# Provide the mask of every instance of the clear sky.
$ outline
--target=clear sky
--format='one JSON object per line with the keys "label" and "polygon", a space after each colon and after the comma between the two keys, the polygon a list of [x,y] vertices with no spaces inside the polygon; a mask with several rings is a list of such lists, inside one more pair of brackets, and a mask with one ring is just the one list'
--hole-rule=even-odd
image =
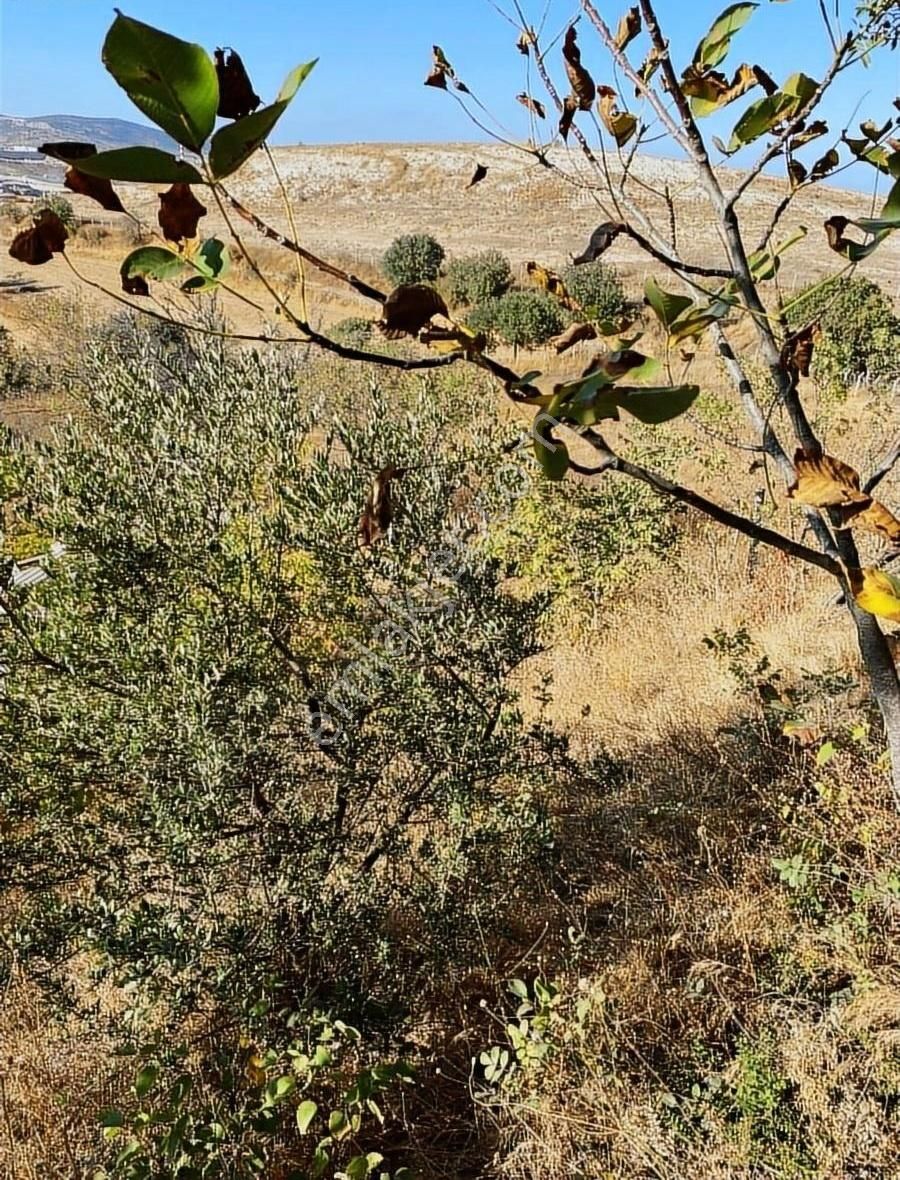
{"label": "clear sky", "polygon": [[[526,59],[514,50],[515,32],[496,9],[513,7],[508,0],[438,0],[121,0],[124,13],[210,48],[227,44],[239,50],[264,101],[272,99],[284,75],[297,63],[319,56],[320,63],[277,128],[274,143],[375,141],[476,140],[483,137],[449,95],[422,85],[429,63],[431,42],[440,44],[458,72],[490,110],[520,139],[528,135],[528,116],[513,97],[526,86]],[[104,0],[0,0],[0,113],[17,115],[70,114],[143,119],[100,64],[99,51],[114,8]],[[742,61],[762,65],[779,82],[798,68],[819,79],[831,54],[816,0],[762,1],[749,23],[736,37],[724,68],[733,69]],[[842,77],[835,92],[821,110],[833,129],[866,118],[882,119],[895,112],[890,104],[900,91],[900,53],[881,52],[868,70],[861,67]],[[679,65],[686,65],[698,40],[725,5],[725,0],[658,0],[657,9]],[[521,0],[528,17],[537,25],[547,5],[546,35],[555,36],[579,9],[578,0]],[[597,81],[612,81],[603,50],[582,18],[579,28],[584,61]],[[743,104],[738,101],[723,115],[704,122],[704,128],[727,138]],[[628,2],[599,0],[599,8],[614,27]],[[827,0],[827,8],[852,13],[852,3]],[[853,172],[851,180],[862,188],[869,171]],[[553,53],[557,75],[564,86],[559,54]],[[663,144],[651,150],[672,154]],[[538,82],[531,92],[543,99]]]}

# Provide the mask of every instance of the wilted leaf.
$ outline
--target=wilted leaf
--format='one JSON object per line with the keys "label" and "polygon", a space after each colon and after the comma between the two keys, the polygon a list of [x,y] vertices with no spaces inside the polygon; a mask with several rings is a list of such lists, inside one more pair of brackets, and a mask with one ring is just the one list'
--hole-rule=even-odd
{"label": "wilted leaf", "polygon": [[567,308],[574,311],[580,310],[578,303],[571,297],[563,281],[557,273],[533,261],[529,261],[526,265],[526,271],[530,279],[539,287],[555,297]]}
{"label": "wilted leaf", "polygon": [[716,19],[705,36],[697,46],[693,59],[694,64],[709,68],[717,66],[728,54],[732,37],[749,19],[758,4],[754,3],[736,3],[725,9]]}
{"label": "wilted leaf", "polygon": [[158,214],[158,221],[167,240],[176,242],[196,237],[198,221],[207,214],[207,209],[194,196],[190,186],[179,183],[174,185],[166,192],[159,194],[160,208]]}
{"label": "wilted leaf", "polygon": [[229,48],[227,52],[217,46],[214,52],[214,58],[219,88],[218,115],[223,118],[235,120],[250,114],[260,105],[261,99],[254,91],[248,75],[241,59],[237,52]]}
{"label": "wilted leaf", "polygon": [[828,132],[828,127],[827,123],[821,120],[816,120],[796,132],[791,138],[789,142],[789,149],[792,151],[796,150],[815,139],[820,137]]}
{"label": "wilted leaf", "polygon": [[383,306],[382,318],[378,322],[378,327],[388,339],[397,339],[405,335],[416,336],[435,314],[448,315],[448,310],[444,301],[438,292],[432,287],[425,284],[405,284],[398,287],[391,292]]}
{"label": "wilted leaf", "polygon": [[66,162],[70,162],[97,154],[96,145],[84,142],[65,142],[43,143],[37,150],[46,156]]}
{"label": "wilted leaf", "polygon": [[814,164],[810,173],[810,179],[813,181],[822,179],[835,169],[839,165],[840,161],[839,153],[836,149],[832,148]]}
{"label": "wilted leaf", "polygon": [[575,113],[579,108],[578,99],[572,95],[568,95],[564,100],[559,122],[559,132],[563,140],[565,141],[571,128]]}
{"label": "wilted leaf", "polygon": [[393,481],[404,476],[405,470],[391,464],[379,471],[374,480],[367,498],[359,524],[359,544],[365,547],[369,547],[386,534],[393,519],[394,508],[391,487]]}
{"label": "wilted leaf", "polygon": [[792,159],[788,161],[788,173],[792,190],[794,190],[807,179],[807,168],[800,162]]}
{"label": "wilted leaf", "polygon": [[624,51],[633,39],[640,33],[642,25],[639,7],[632,7],[620,18],[615,37],[615,45],[620,51]]}
{"label": "wilted leaf", "polygon": [[578,101],[578,110],[587,111],[591,109],[596,92],[595,84],[589,73],[581,62],[581,54],[577,42],[577,33],[574,25],[570,25],[565,36],[562,50],[567,74],[571,88],[572,94]]}
{"label": "wilted leaf", "polygon": [[[845,256],[852,262],[856,262],[868,256],[892,232],[900,226],[900,178],[891,190],[878,218],[862,218],[851,220],[841,216],[833,216],[824,223],[830,247]],[[872,236],[872,240],[864,244],[859,244],[845,237],[845,230],[851,223]]]}
{"label": "wilted leaf", "polygon": [[790,374],[795,385],[799,376],[808,377],[810,373],[810,368],[814,345],[820,331],[818,321],[806,325],[786,339],[781,351],[781,360]]}
{"label": "wilted leaf", "polygon": [[221,128],[213,137],[210,147],[209,163],[214,175],[219,179],[236,171],[258,148],[268,137],[279,119],[317,63],[315,59],[295,67],[285,78],[274,103]]}
{"label": "wilted leaf", "polygon": [[15,235],[9,249],[9,253],[15,260],[31,265],[39,265],[49,261],[54,253],[63,252],[68,235],[65,226],[57,214],[47,208],[38,212],[31,227]]}
{"label": "wilted leaf", "polygon": [[214,128],[219,96],[218,81],[214,64],[202,46],[181,40],[119,13],[106,36],[102,51],[103,64],[140,110],[184,147],[198,151]]}
{"label": "wilted leaf", "polygon": [[429,327],[422,331],[419,336],[419,341],[433,348],[435,352],[446,353],[462,350],[469,354],[483,352],[487,344],[487,339],[484,333],[476,332],[464,325],[458,324],[451,328]]}
{"label": "wilted leaf", "polygon": [[[647,57],[639,68],[637,72],[640,79],[644,84],[649,83],[659,66],[661,58],[659,51],[656,47],[652,47],[649,52]],[[635,96],[640,97],[643,92],[639,86],[635,86]]]}
{"label": "wilted leaf", "polygon": [[799,503],[821,508],[839,506],[852,503],[869,503],[870,497],[860,489],[860,477],[854,469],[840,460],[825,454],[809,455],[802,449],[798,449],[794,458],[795,481],[787,490],[787,496]]}
{"label": "wilted leaf", "polygon": [[534,454],[548,479],[552,481],[561,481],[569,469],[569,453],[565,444],[552,435],[553,419],[541,410],[535,419],[532,430]]}
{"label": "wilted leaf", "polygon": [[91,198],[101,205],[105,210],[115,212],[125,212],[120,200],[108,179],[102,179],[90,176],[82,172],[73,165],[66,170],[64,181],[64,186],[74,193]]}
{"label": "wilted leaf", "polygon": [[528,56],[530,48],[533,43],[533,33],[529,30],[521,33],[516,43],[516,47],[523,56]]}
{"label": "wilted leaf", "polygon": [[758,66],[751,66],[745,63],[739,66],[730,82],[720,72],[713,70],[702,72],[694,65],[688,67],[682,78],[682,91],[691,98],[691,108],[696,117],[705,117],[741,97],[755,86],[771,80]]}
{"label": "wilted leaf", "polygon": [[621,227],[614,222],[604,222],[595,229],[592,233],[587,246],[583,252],[573,259],[573,265],[579,265],[593,262],[609,249],[621,231]]}
{"label": "wilted leaf", "polygon": [[871,567],[860,569],[852,569],[848,571],[851,588],[856,604],[869,613],[895,621],[900,622],[900,580],[881,570]]}
{"label": "wilted leaf", "polygon": [[840,511],[843,524],[875,533],[894,546],[900,545],[900,521],[880,502],[874,500],[867,502],[863,501],[841,506]]}
{"label": "wilted leaf", "polygon": [[614,138],[618,147],[624,146],[633,136],[637,127],[637,118],[632,114],[619,110],[616,104],[617,97],[615,90],[607,86],[601,86],[598,90],[598,105],[602,121],[609,132]]}
{"label": "wilted leaf", "polygon": [[522,92],[516,96],[517,101],[519,102],[538,117],[542,119],[546,118],[546,111],[544,105],[526,93]]}
{"label": "wilted leaf", "polygon": [[553,347],[558,355],[563,353],[578,343],[587,340],[596,339],[597,333],[593,325],[589,323],[573,323],[565,331],[549,340],[548,344]]}
{"label": "wilted leaf", "polygon": [[471,188],[478,184],[487,176],[488,172],[487,167],[481,164],[477,164],[472,176],[465,188]]}
{"label": "wilted leaf", "polygon": [[431,71],[425,81],[425,85],[447,90],[447,78],[451,80],[457,90],[463,93],[469,93],[468,88],[458,79],[452,66],[444,54],[440,46],[434,45]]}
{"label": "wilted leaf", "polygon": [[143,295],[149,294],[146,278],[164,280],[180,276],[187,268],[183,257],[166,248],[151,246],[140,248],[129,254],[123,262],[120,269],[123,290],[130,294]]}

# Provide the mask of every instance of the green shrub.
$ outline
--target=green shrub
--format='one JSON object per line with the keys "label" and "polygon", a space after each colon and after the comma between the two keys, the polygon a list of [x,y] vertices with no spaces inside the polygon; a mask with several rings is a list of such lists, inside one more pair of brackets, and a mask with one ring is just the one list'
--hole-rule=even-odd
{"label": "green shrub", "polygon": [[477,254],[452,260],[447,269],[447,290],[452,303],[476,306],[488,299],[500,296],[508,289],[512,281],[512,274],[509,260],[497,250],[488,250]]}
{"label": "green shrub", "polygon": [[338,343],[350,348],[364,349],[370,346],[372,342],[373,321],[360,316],[350,316],[339,321],[332,328],[330,334],[332,339]]}
{"label": "green shrub", "polygon": [[895,314],[890,300],[876,283],[860,278],[838,278],[806,288],[797,301],[789,301],[787,315],[789,326],[796,329],[818,318],[822,333],[813,350],[812,375],[827,388],[840,391],[856,381],[891,381],[900,378],[900,318]]}
{"label": "green shrub", "polygon": [[35,377],[34,364],[17,344],[11,333],[7,328],[0,326],[0,398],[29,391],[33,386]]}
{"label": "green shrub", "polygon": [[568,266],[561,273],[561,277],[568,291],[581,306],[590,320],[608,320],[617,321],[627,314],[629,306],[624,289],[615,271],[598,261]]}
{"label": "green shrub", "polygon": [[543,291],[535,290],[511,290],[497,299],[489,300],[473,309],[468,321],[470,326],[480,331],[493,331],[508,344],[521,347],[537,347],[564,329],[568,318],[563,308],[555,298]]}
{"label": "green shrub", "polygon": [[42,208],[49,209],[57,215],[70,232],[74,231],[77,225],[77,219],[71,202],[66,198],[58,194],[53,194],[39,202]]}
{"label": "green shrub", "polygon": [[444,249],[435,238],[427,234],[403,235],[394,240],[384,255],[382,261],[382,270],[389,280],[395,285],[434,281],[438,275],[445,256]]}

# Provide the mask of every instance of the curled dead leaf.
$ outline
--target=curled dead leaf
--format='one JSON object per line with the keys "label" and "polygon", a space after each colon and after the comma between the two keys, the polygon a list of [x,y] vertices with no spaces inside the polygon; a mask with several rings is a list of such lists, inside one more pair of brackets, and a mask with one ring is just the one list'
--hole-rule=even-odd
{"label": "curled dead leaf", "polygon": [[487,176],[488,172],[487,167],[481,164],[477,164],[472,176],[465,188],[471,188],[480,183]]}
{"label": "curled dead leaf", "polygon": [[795,481],[787,490],[787,496],[799,503],[819,508],[836,507],[855,503],[868,504],[871,498],[861,490],[859,474],[846,463],[825,454],[811,455],[801,448],[795,453],[794,464],[796,476]]}
{"label": "curled dead leaf", "polygon": [[620,18],[615,37],[615,45],[618,50],[623,51],[640,32],[642,26],[640,10],[638,7],[632,7]]}
{"label": "curled dead leaf", "polygon": [[207,214],[207,209],[196,199],[190,186],[184,183],[176,182],[166,192],[159,194],[160,207],[158,215],[158,221],[167,240],[177,242],[196,237],[198,221]]}
{"label": "curled dead leaf", "polygon": [[789,149],[793,151],[828,132],[828,127],[827,123],[821,120],[817,120],[809,124],[801,126],[798,130],[791,138],[789,142]]}
{"label": "curled dead leaf", "polygon": [[565,36],[562,50],[567,74],[573,95],[577,100],[579,110],[587,111],[591,109],[596,93],[596,87],[590,74],[581,62],[581,53],[577,43],[577,33],[574,25],[570,25]]}
{"label": "curled dead leaf", "polygon": [[125,212],[123,205],[114,190],[110,180],[93,177],[81,172],[74,166],[70,166],[65,173],[64,186],[71,192],[91,198],[101,205],[105,210],[115,212]]}
{"label": "curled dead leaf", "polygon": [[546,118],[546,111],[543,104],[526,93],[522,92],[516,96],[517,101],[538,117],[542,119]]}
{"label": "curled dead leaf", "polygon": [[361,546],[369,547],[386,534],[393,519],[394,509],[391,485],[394,480],[403,478],[405,470],[394,465],[389,465],[378,472],[369,491],[359,523],[358,537]]}
{"label": "curled dead leaf", "polygon": [[516,43],[517,50],[524,56],[528,56],[531,47],[534,43],[535,39],[533,30],[529,28],[521,33]]}
{"label": "curled dead leaf", "polygon": [[730,81],[720,72],[713,69],[705,69],[693,62],[684,72],[682,78],[682,91],[692,99],[692,109],[695,115],[702,117],[708,115],[741,97],[756,85],[763,85],[770,94],[769,83],[774,89],[774,84],[766,73],[759,67],[745,63],[739,66]]}
{"label": "curled dead leaf", "polygon": [[592,232],[587,246],[581,254],[573,258],[573,265],[580,265],[593,262],[609,249],[621,231],[621,226],[613,222],[604,222]]}
{"label": "curled dead leaf", "polygon": [[242,118],[256,110],[261,101],[260,96],[255,93],[241,58],[233,49],[215,48],[214,58],[219,87],[219,103],[217,112],[220,117],[235,120]]}
{"label": "curled dead leaf", "polygon": [[598,88],[598,106],[602,120],[607,130],[614,138],[618,147],[624,146],[633,136],[637,128],[637,120],[634,115],[618,109],[616,92],[610,87],[602,86]]}
{"label": "curled dead leaf", "polygon": [[553,346],[558,356],[578,343],[583,341],[596,339],[597,335],[595,327],[589,323],[573,323],[565,331],[549,340],[549,345]]}
{"label": "curled dead leaf", "polygon": [[384,304],[382,318],[376,323],[380,330],[388,339],[397,339],[405,335],[416,336],[429,322],[434,315],[448,316],[448,310],[444,301],[438,292],[432,287],[425,284],[407,284],[396,287],[390,294]]}
{"label": "curled dead leaf", "polygon": [[781,351],[781,359],[791,376],[793,384],[797,383],[799,376],[808,377],[815,343],[820,333],[820,327],[818,321],[813,321],[789,336],[786,340]]}
{"label": "curled dead leaf", "polygon": [[788,163],[787,167],[792,191],[805,181],[808,174],[805,166],[801,162],[791,159]]}
{"label": "curled dead leaf", "polygon": [[51,260],[53,254],[64,251],[68,233],[63,223],[56,213],[48,209],[42,209],[37,214],[31,227],[18,233],[13,239],[8,252],[15,260],[31,265],[39,265]]}
{"label": "curled dead leaf", "polygon": [[815,163],[812,168],[810,174],[810,179],[815,180],[822,179],[840,165],[840,157],[838,151],[833,147]]}
{"label": "curled dead leaf", "polygon": [[468,87],[459,80],[452,66],[440,46],[433,45],[432,67],[425,81],[425,85],[447,90],[447,79],[451,80],[455,88],[462,93],[469,93]]}
{"label": "curled dead leaf", "polygon": [[569,95],[564,100],[558,127],[561,137],[565,141],[571,128],[575,114],[579,107],[578,100],[575,96]]}
{"label": "curled dead leaf", "polygon": [[874,533],[894,547],[900,545],[900,522],[881,502],[870,500],[841,506],[840,511],[843,526],[858,528]]}
{"label": "curled dead leaf", "polygon": [[149,297],[150,293],[147,281],[143,275],[121,275],[121,282],[122,290],[127,294],[144,297]]}

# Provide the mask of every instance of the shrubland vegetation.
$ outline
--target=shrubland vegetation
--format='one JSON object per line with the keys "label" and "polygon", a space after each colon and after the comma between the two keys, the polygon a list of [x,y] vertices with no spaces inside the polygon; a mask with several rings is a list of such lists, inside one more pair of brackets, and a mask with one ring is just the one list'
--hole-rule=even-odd
{"label": "shrubland vegetation", "polygon": [[[272,105],[262,108],[234,51],[214,55],[118,15],[103,60],[141,109],[200,157],[197,166],[140,149],[94,154],[88,145],[44,145],[70,164],[70,186],[114,208],[113,179],[163,183],[159,242],[129,251],[115,295],[131,308],[67,340],[66,356],[31,356],[3,336],[2,364],[18,388],[50,387],[65,409],[44,439],[5,433],[0,601],[0,968],[9,999],[0,1021],[0,1051],[15,1067],[0,1079],[0,1158],[14,1175],[160,1180],[441,1177],[890,1177],[897,1163],[900,1005],[896,678],[891,644],[875,617],[899,618],[900,585],[885,572],[900,526],[873,491],[892,477],[893,449],[866,482],[818,441],[840,433],[841,397],[823,398],[812,427],[807,392],[865,381],[878,446],[899,426],[890,387],[897,318],[875,284],[845,273],[786,302],[773,281],[792,242],[775,241],[779,211],[758,251],[744,245],[732,197],[697,146],[697,120],[771,81],[745,65],[730,84],[717,70],[753,5],[733,5],[709,30],[680,81],[647,0],[612,33],[589,2],[561,49],[570,96],[561,98],[533,28],[522,27],[519,48],[546,78],[561,127],[592,158],[581,122],[598,93],[582,59],[589,23],[645,106],[640,120],[599,92],[600,122],[619,149],[640,145],[655,121],[693,158],[726,241],[722,260],[690,261],[621,183],[604,194],[613,212],[569,268],[531,262],[517,280],[500,254],[450,260],[429,234],[397,239],[381,263],[395,290],[385,293],[263,224],[223,183],[264,140],[312,67],[297,67]],[[732,132],[738,146],[773,136],[789,169],[809,140],[819,87],[799,74],[748,106]],[[311,269],[380,304],[380,316],[313,328]],[[833,249],[855,268],[897,224],[896,184],[878,219],[829,222]],[[13,239],[20,262],[70,264],[64,220],[51,209]],[[245,240],[248,223],[307,267],[289,298],[281,295]],[[893,36],[890,9],[876,5],[835,49],[834,72]],[[638,295],[601,258],[624,233],[661,268]],[[236,333],[226,308],[262,294],[279,307],[281,328]],[[895,178],[894,119],[845,149]],[[551,345],[556,356],[605,338],[567,380],[541,381]],[[144,300],[156,284],[175,279],[185,294],[177,315]],[[201,238],[197,199],[217,205],[230,239]],[[781,475],[808,516],[804,534],[770,492]],[[437,47],[429,85],[471,93]],[[170,72],[159,86],[139,65],[164,49]],[[890,547],[860,560],[866,526]],[[719,388],[699,392],[703,347]],[[625,54],[639,35],[649,41],[640,71]],[[652,80],[658,70],[676,107],[674,116]],[[535,141],[525,151],[559,167]]]}

